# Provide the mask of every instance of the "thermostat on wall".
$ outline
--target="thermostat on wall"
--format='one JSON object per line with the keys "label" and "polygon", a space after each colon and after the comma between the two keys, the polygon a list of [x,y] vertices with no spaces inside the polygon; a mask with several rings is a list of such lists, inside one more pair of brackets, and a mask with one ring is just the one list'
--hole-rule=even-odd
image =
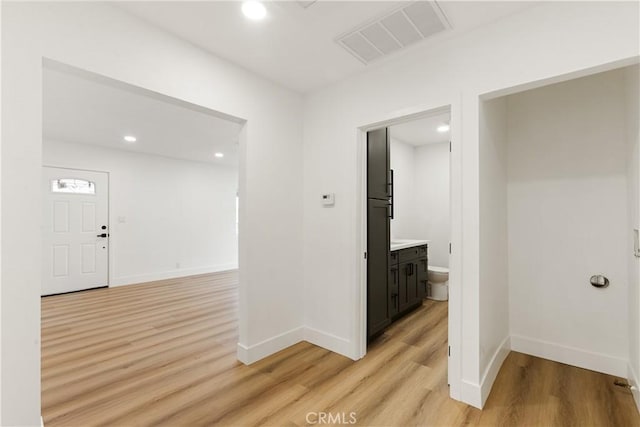
{"label": "thermostat on wall", "polygon": [[322,194],[322,202],[323,206],[334,206],[335,202],[335,194],[333,193],[325,193],[327,194]]}

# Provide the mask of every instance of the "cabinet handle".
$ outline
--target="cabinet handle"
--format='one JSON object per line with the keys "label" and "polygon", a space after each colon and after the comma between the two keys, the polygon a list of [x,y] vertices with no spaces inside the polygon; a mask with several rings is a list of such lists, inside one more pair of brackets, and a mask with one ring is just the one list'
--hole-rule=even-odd
{"label": "cabinet handle", "polygon": [[412,263],[408,263],[405,269],[407,276],[412,276],[414,272],[413,266],[415,265]]}
{"label": "cabinet handle", "polygon": [[389,184],[388,184],[390,188],[389,195],[390,215],[390,219],[394,219],[394,173],[393,169],[390,169],[390,180]]}

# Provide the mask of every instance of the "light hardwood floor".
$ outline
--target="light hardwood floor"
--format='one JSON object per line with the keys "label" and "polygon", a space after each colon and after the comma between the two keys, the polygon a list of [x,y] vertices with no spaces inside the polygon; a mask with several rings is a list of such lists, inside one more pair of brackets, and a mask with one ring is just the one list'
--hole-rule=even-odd
{"label": "light hardwood floor", "polygon": [[506,360],[483,412],[448,398],[446,376],[447,304],[430,301],[395,324],[371,346],[365,359],[356,362],[303,342],[248,367],[236,362],[237,318],[237,274],[230,272],[42,298],[42,408],[45,426],[104,426],[306,425],[309,412],[328,412],[335,416],[343,413],[346,422],[354,411],[358,426],[406,426],[415,425],[453,426],[472,425],[501,426],[640,426],[640,419],[629,391],[613,385],[613,377],[512,352]]}

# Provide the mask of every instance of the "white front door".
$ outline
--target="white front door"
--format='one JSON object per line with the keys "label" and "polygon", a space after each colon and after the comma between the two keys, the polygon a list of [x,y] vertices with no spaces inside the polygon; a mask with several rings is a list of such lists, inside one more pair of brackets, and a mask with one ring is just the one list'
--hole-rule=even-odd
{"label": "white front door", "polygon": [[108,282],[108,245],[109,241],[108,206],[108,173],[57,168],[43,167],[43,189],[44,205],[43,228],[43,268],[42,295],[48,295],[106,286]]}

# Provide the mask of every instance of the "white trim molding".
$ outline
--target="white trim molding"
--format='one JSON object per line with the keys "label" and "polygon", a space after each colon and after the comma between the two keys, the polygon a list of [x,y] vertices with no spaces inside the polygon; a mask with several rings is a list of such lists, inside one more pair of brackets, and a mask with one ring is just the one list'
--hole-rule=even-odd
{"label": "white trim molding", "polygon": [[196,275],[214,273],[238,269],[238,264],[225,264],[223,265],[210,266],[188,269],[179,269],[162,272],[130,276],[115,277],[110,280],[109,286],[113,287],[137,284],[161,280],[171,279],[192,276]]}
{"label": "white trim molding", "polygon": [[484,406],[499,372],[501,367],[511,350],[511,340],[510,336],[506,336],[497,349],[483,374],[480,386],[480,395],[481,407],[485,407]]}
{"label": "white trim molding", "polygon": [[629,362],[627,365],[627,378],[630,386],[632,387],[631,390],[636,406],[640,413],[640,379]]}
{"label": "white trim molding", "polygon": [[461,394],[461,401],[466,403],[479,409],[483,408],[490,393],[496,378],[504,361],[510,352],[511,348],[510,340],[510,336],[506,336],[496,350],[483,374],[480,384],[464,380],[462,381]]}
{"label": "white trim molding", "polygon": [[247,346],[240,343],[237,344],[237,357],[239,361],[247,365],[251,364],[304,340],[304,327],[299,327],[280,334],[251,346]]}
{"label": "white trim molding", "polygon": [[481,387],[479,384],[465,380],[461,380],[461,391],[460,400],[465,403],[479,409],[482,409]]}
{"label": "white trim molding", "polygon": [[354,353],[353,345],[349,340],[309,327],[304,327],[304,340],[310,343],[347,357],[353,360],[357,360],[362,357],[358,354]]}
{"label": "white trim molding", "polygon": [[518,335],[511,335],[511,350],[550,360],[594,371],[624,378],[627,376],[627,367],[628,363],[626,359],[616,357],[600,353],[592,352],[585,350],[550,342],[526,337]]}
{"label": "white trim molding", "polygon": [[357,361],[360,357],[352,352],[352,344],[349,340],[312,328],[302,326],[272,337],[249,347],[240,343],[237,344],[237,357],[240,362],[248,365],[274,354],[284,349],[300,342],[304,341],[344,356]]}

